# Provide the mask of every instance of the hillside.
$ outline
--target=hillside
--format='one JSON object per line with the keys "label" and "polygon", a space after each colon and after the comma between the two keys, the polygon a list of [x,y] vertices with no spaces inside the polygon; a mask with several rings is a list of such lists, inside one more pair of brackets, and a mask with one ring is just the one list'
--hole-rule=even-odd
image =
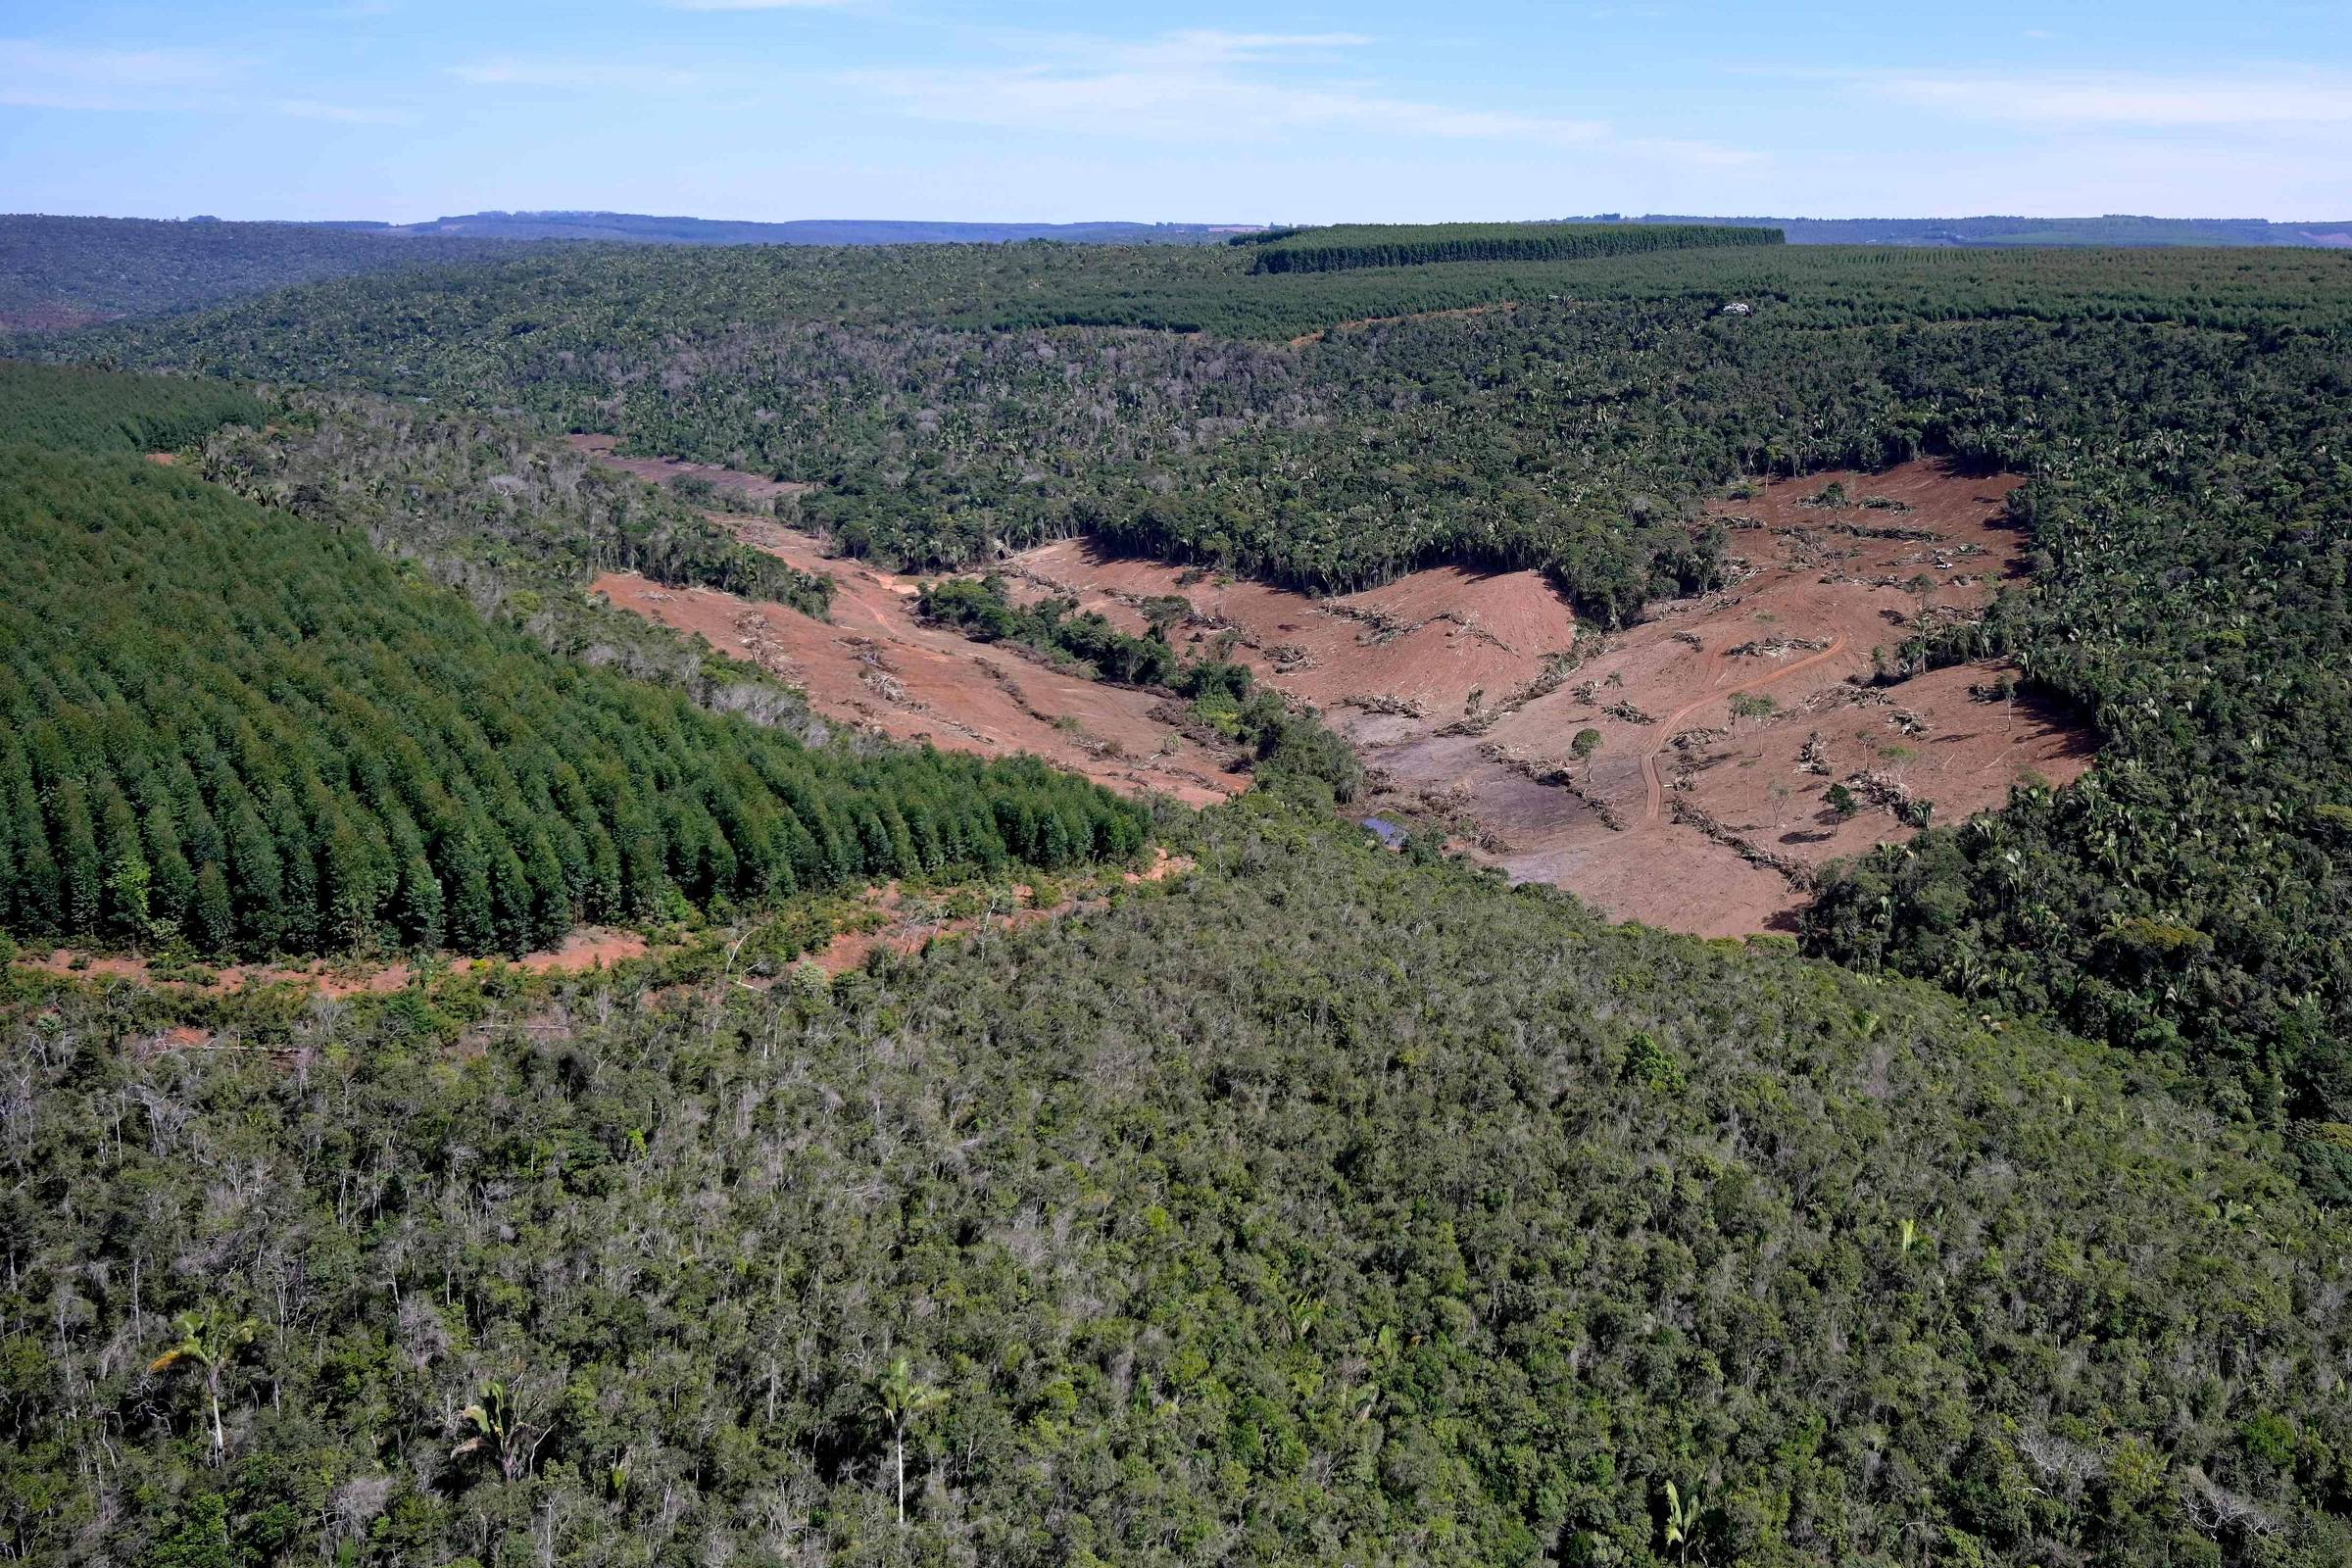
{"label": "hillside", "polygon": [[[2352,272],[2343,257],[2299,250],[1884,250],[1785,245],[1530,264],[1473,263],[1254,276],[1242,247],[847,252],[634,250],[592,268],[553,255],[452,275],[361,279],[303,292],[295,311],[242,307],[91,340],[113,352],[261,376],[349,375],[398,391],[528,409],[549,428],[606,429],[637,451],[711,460],[818,486],[796,514],[842,551],[899,569],[952,569],[1062,536],[1324,593],[1358,590],[1429,564],[1544,571],[1600,630],[1635,620],[1651,600],[1726,587],[1728,535],[1691,524],[1702,504],[1744,476],[1883,466],[1927,454],[2027,476],[2009,508],[2032,541],[2034,588],[1998,596],[1986,613],[1887,626],[1884,679],[1992,658],[2015,660],[2029,691],[2087,719],[2104,763],[2073,790],[2023,794],[1990,828],[1936,827],[1909,852],[1830,879],[1804,929],[1816,950],[1865,966],[1893,965],[2196,1065],[2225,1108],[2303,1129],[2314,1169],[2335,1170],[2352,1098],[2334,1042],[2352,1038],[2352,888],[2335,814],[2352,802],[2352,698],[2338,672],[2348,471],[2326,457],[2348,440]],[[1202,325],[1209,333],[1039,323],[1097,319]],[[1481,300],[1515,308],[1428,316]]]}
{"label": "hillside", "polygon": [[[0,922],[37,950],[0,972],[0,1545],[24,1560],[166,1563],[1253,1563],[2327,1568],[2352,1558],[2352,267],[2319,249],[1712,247],[1529,257],[1520,234],[1364,234],[1325,270],[1252,271],[1268,246],[512,246],[487,260],[339,279],[54,340],[49,351],[203,376],[0,366]],[[632,927],[583,974],[549,947],[578,921]],[[328,985],[285,954],[372,971]]]}
{"label": "hillside", "polygon": [[[52,420],[36,432],[60,445],[0,444],[0,517],[11,541],[13,573],[0,592],[0,634],[11,654],[0,680],[0,928],[17,936],[220,956],[390,950],[523,953],[557,943],[577,920],[653,920],[888,877],[1125,858],[1144,841],[1142,812],[1030,761],[980,762],[924,752],[807,747],[782,734],[695,709],[682,694],[553,655],[512,621],[484,619],[460,597],[394,568],[359,535],[332,530],[137,457],[74,451],[71,424]],[[117,378],[126,405],[223,401],[214,390]],[[15,371],[85,393],[87,381],[55,372]],[[110,445],[115,425],[94,417],[89,430]]]}
{"label": "hillside", "polygon": [[1093,244],[1205,244],[1257,226],[1247,224],[1096,221],[1056,223],[980,222],[873,220],[802,220],[776,222],[594,212],[479,212],[411,223],[340,225],[395,237],[453,235],[505,240],[564,239],[664,244],[720,245],[770,244],[832,246],[906,244],[996,244],[1039,240]]}
{"label": "hillside", "polygon": [[[732,1003],[664,1003],[631,980],[177,1016],[134,996],[19,1003],[6,1047],[29,1097],[11,1133],[7,1491],[18,1550],[123,1557],[327,1550],[364,1563],[547,1551],[565,1561],[823,1552],[833,1562],[1678,1562],[1753,1563],[2320,1564],[2343,1560],[2352,1413],[2341,1388],[2348,1236],[2262,1162],[2267,1146],[2180,1107],[2119,1059],[1911,984],[1861,979],[1787,956],[1602,926],[1561,899],[1379,854],[1285,813],[1226,808],[1201,820],[1197,872],[1092,914]],[[108,1464],[74,1464],[104,1430]]]}
{"label": "hillside", "polygon": [[425,238],[411,246],[389,247],[377,236],[321,225],[265,222],[180,221],[15,214],[0,216],[0,332],[42,334],[102,320],[188,310],[304,282],[399,269],[441,266],[489,254],[484,241],[450,237]]}

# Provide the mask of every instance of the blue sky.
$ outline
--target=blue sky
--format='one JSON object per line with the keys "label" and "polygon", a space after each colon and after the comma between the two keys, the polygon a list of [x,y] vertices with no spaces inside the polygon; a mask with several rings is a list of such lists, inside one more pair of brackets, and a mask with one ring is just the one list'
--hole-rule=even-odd
{"label": "blue sky", "polygon": [[0,209],[166,217],[417,219],[488,208],[585,208],[740,218],[1278,220],[1494,219],[1623,210],[1807,216],[2136,213],[2343,220],[2352,217],[2352,2],[2312,0],[2119,4],[1550,4],[1520,0],[1169,5],[952,0],[182,0],[171,5],[0,1]]}

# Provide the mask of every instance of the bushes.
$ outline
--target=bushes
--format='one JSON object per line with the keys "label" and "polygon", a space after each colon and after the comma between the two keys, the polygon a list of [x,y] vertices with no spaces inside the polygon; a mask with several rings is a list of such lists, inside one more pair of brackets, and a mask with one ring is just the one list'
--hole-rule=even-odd
{"label": "bushes", "polygon": [[1003,577],[993,574],[981,579],[948,578],[925,584],[918,603],[922,616],[955,627],[979,641],[1010,641],[1084,662],[1102,679],[1126,685],[1162,686],[1177,678],[1179,657],[1161,636],[1137,637],[1121,631],[1100,612],[1076,613],[1076,601],[1049,598],[1023,608],[1011,604]]}
{"label": "bushes", "polygon": [[[1692,1563],[1943,1562],[2329,1568],[2352,1555],[2339,1482],[2352,1458],[2346,1229],[2262,1163],[2276,1147],[2178,1105],[2124,1059],[1899,980],[1871,981],[1776,952],[1606,926],[1565,898],[1339,842],[1361,834],[1248,796],[1191,832],[1196,871],[1088,912],[757,995],[732,986],[671,998],[611,977],[486,993],[472,980],[313,1010],[247,1000],[186,1021],[138,993],[44,995],[0,1012],[0,1071],[20,1093],[1,1141],[0,1455],[11,1545],[24,1559],[315,1558],[349,1562],[754,1560],[789,1528],[792,1551],[839,1562],[1114,1563],[1677,1561],[1662,1529],[1668,1482],[1690,1508]],[[215,1466],[204,1385],[148,1370],[184,1311],[260,1328],[220,1366],[227,1462]],[[896,1523],[893,1427],[876,1395],[897,1361],[945,1398],[906,1426],[907,1527]],[[161,1050],[154,1031],[183,1020],[251,1050]],[[522,1440],[451,1454],[482,1432],[470,1405]]]}

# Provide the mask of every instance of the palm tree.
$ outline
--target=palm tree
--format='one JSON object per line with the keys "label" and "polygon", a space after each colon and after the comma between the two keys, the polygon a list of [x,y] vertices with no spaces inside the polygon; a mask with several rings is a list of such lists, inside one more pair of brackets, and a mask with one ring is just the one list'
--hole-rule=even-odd
{"label": "palm tree", "polygon": [[905,1499],[905,1437],[908,1424],[948,1401],[946,1391],[914,1381],[909,1357],[903,1354],[893,1360],[884,1374],[875,1380],[872,1391],[874,1407],[891,1428],[894,1449],[898,1519],[902,1528],[906,1522]]}
{"label": "palm tree", "polygon": [[151,1372],[163,1372],[183,1364],[201,1368],[210,1408],[214,1465],[219,1466],[224,1455],[225,1440],[220,1411],[220,1380],[222,1368],[238,1348],[252,1340],[257,1328],[252,1319],[227,1320],[216,1303],[199,1312],[184,1312],[175,1320],[180,1342],[149,1363]]}
{"label": "palm tree", "polygon": [[1666,1483],[1667,1512],[1665,1521],[1664,1544],[1671,1547],[1679,1547],[1681,1560],[1687,1563],[1693,1536],[1699,1523],[1701,1500],[1696,1488],[1687,1500],[1682,1497],[1674,1482]]}
{"label": "palm tree", "polygon": [[536,1451],[551,1431],[548,1425],[526,1418],[520,1392],[495,1379],[487,1385],[482,1399],[462,1411],[460,1419],[471,1427],[474,1434],[452,1450],[452,1459],[477,1452],[486,1452],[497,1461],[503,1480],[512,1483],[527,1473]]}

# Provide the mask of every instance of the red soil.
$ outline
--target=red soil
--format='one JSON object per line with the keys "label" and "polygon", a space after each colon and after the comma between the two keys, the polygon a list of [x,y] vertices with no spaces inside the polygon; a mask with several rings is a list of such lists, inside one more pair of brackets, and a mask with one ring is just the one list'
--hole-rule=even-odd
{"label": "red soil", "polygon": [[[2012,476],[1980,477],[1922,461],[1877,474],[1820,473],[1709,509],[1734,528],[1735,583],[1702,599],[1651,607],[1649,619],[1575,654],[1576,617],[1539,573],[1429,569],[1367,592],[1326,600],[1063,541],[1015,556],[1001,567],[1022,596],[1065,595],[1138,632],[1143,599],[1181,594],[1192,613],[1170,636],[1196,653],[1220,644],[1275,688],[1322,710],[1367,760],[1376,783],[1367,809],[1438,824],[1519,879],[1556,882],[1613,915],[1710,936],[1791,928],[1814,867],[1913,834],[1884,804],[1898,794],[1932,802],[1938,822],[1996,807],[2029,775],[2063,786],[2090,765],[2088,737],[2034,701],[1980,702],[1969,691],[1999,671],[1949,668],[1881,689],[1858,683],[1920,615],[1973,616],[2001,581],[2022,576],[2025,542],[2001,517]],[[632,574],[609,573],[595,585],[618,604],[758,662],[804,688],[820,716],[959,751],[1035,753],[1112,787],[1207,805],[1248,783],[1159,716],[1155,698],[1054,672],[1011,649],[982,645],[914,619],[915,584],[824,554],[815,538],[762,519],[712,513],[749,543],[839,582],[831,624],[708,589],[664,590]],[[1825,805],[1829,786],[1845,781],[1881,802],[1843,820]],[[1903,508],[1803,506],[1829,482]],[[1570,743],[1587,727],[1602,737],[1595,755],[1576,761]],[[1733,697],[1770,698],[1773,711],[1734,715]]]}
{"label": "red soil", "polygon": [[[1727,592],[1653,608],[1650,620],[1607,639],[1565,676],[1544,677],[1544,655],[1573,646],[1574,618],[1536,573],[1419,572],[1378,591],[1320,602],[1252,582],[1184,582],[1178,569],[1066,541],[1016,557],[1009,568],[1035,592],[1063,592],[1135,627],[1141,597],[1182,592],[1195,606],[1191,637],[1238,633],[1236,653],[1278,688],[1322,707],[1375,769],[1374,810],[1443,823],[1519,879],[1557,882],[1614,915],[1711,936],[1789,928],[1810,868],[1914,832],[1882,808],[1841,820],[1823,802],[1828,786],[1869,771],[1933,804],[1939,822],[1994,807],[2029,773],[2064,785],[2089,765],[2088,739],[2031,701],[1982,703],[1968,691],[1997,672],[1950,668],[1882,689],[1852,684],[1920,613],[1974,614],[2000,581],[2021,574],[2025,541],[2001,522],[2001,500],[2016,483],[1915,462],[1882,474],[1818,474],[1710,509],[1733,523],[1741,575]],[[1853,498],[1884,497],[1910,508],[1817,510],[1797,504],[1836,478]],[[1585,727],[1599,731],[1602,745],[1590,761],[1574,761],[1569,743]],[[1735,718],[1733,696],[1771,697],[1774,714]],[[1742,857],[1725,836],[1786,862],[1788,871]],[[1927,539],[1867,538],[1870,528],[1928,533]]]}
{"label": "red soil", "polygon": [[[378,966],[230,965],[215,970],[211,990],[225,992],[285,982],[309,987],[327,997],[392,993],[407,988],[416,974],[411,964],[396,961]],[[578,927],[558,948],[533,953],[512,962],[514,966],[535,973],[586,971],[609,966],[651,951],[645,939],[637,933],[602,927]],[[21,956],[18,962],[52,973],[89,977],[118,976],[145,984],[153,983],[153,961],[137,956],[77,956],[72,949],[58,949],[41,957]]]}
{"label": "red soil", "polygon": [[1054,670],[1007,646],[975,644],[953,630],[925,625],[915,615],[913,583],[822,555],[813,539],[775,524],[715,514],[734,524],[745,539],[804,569],[829,571],[838,583],[829,621],[819,621],[782,605],[751,601],[710,588],[665,588],[633,573],[606,572],[593,586],[614,604],[709,641],[715,649],[759,663],[802,689],[821,718],[949,750],[998,756],[1027,752],[1129,794],[1162,793],[1192,806],[1215,803],[1248,787],[1248,779],[1226,769],[1224,755],[1205,749],[1154,714],[1163,699]]}
{"label": "red soil", "polygon": [[[914,907],[898,883],[867,890],[863,903],[885,918],[877,928],[842,932],[811,958],[827,975],[838,975],[861,966],[873,952],[886,948],[902,954],[917,953],[935,937],[990,930],[1007,931],[1064,915],[1083,906],[1101,906],[1101,887],[1093,886],[1047,906],[1036,905],[1034,889],[1022,884],[1011,888],[1011,906],[968,917],[943,917],[934,907]],[[1171,857],[1161,848],[1148,868],[1121,872],[1119,880],[1130,887],[1190,872],[1195,862],[1188,857]]]}
{"label": "red soil", "polygon": [[1327,709],[1369,700],[1455,714],[1476,691],[1496,702],[1543,671],[1545,655],[1572,645],[1576,622],[1568,607],[1538,572],[1481,573],[1454,567],[1431,568],[1365,592],[1321,601],[1255,581],[1189,572],[1142,558],[1114,556],[1088,540],[1066,540],[1015,556],[1005,572],[1029,597],[1064,594],[1136,633],[1146,625],[1136,602],[1152,596],[1181,595],[1194,607],[1192,615],[1169,634],[1180,647],[1193,648],[1234,638],[1233,656],[1252,664],[1281,690]]}
{"label": "red soil", "polygon": [[715,489],[730,492],[752,502],[769,502],[777,497],[805,493],[817,487],[809,483],[777,480],[721,466],[668,458],[655,459],[624,457],[616,454],[617,436],[574,433],[567,438],[569,446],[603,466],[626,471],[661,485],[680,475],[701,477],[710,481]]}

